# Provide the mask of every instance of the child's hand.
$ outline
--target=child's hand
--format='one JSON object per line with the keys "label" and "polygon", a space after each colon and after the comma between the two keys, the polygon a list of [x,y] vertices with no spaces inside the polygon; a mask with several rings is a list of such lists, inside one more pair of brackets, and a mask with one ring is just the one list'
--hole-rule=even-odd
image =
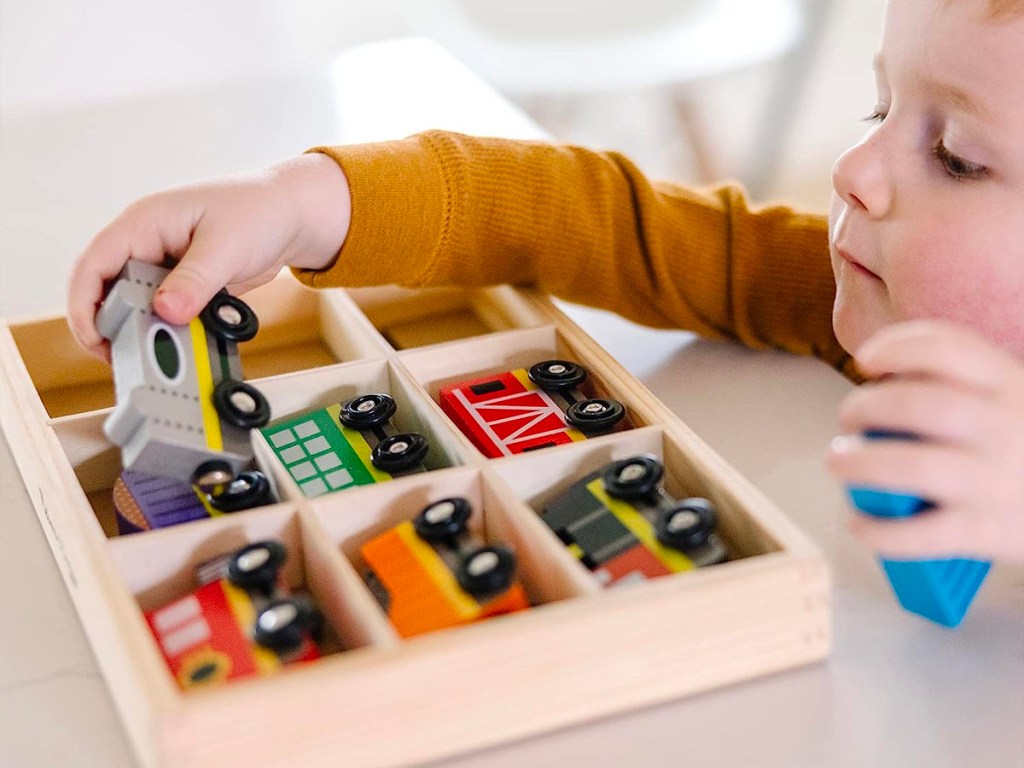
{"label": "child's hand", "polygon": [[108,344],[95,330],[95,314],[104,294],[104,282],[115,278],[129,257],[158,264],[168,255],[179,262],[154,296],[154,310],[167,321],[182,325],[195,317],[217,291],[224,287],[237,294],[271,280],[285,265],[318,269],[326,266],[335,258],[347,234],[350,212],[348,184],[339,166],[326,155],[308,154],[272,166],[257,174],[188,185],[151,195],[132,204],[94,238],[75,263],[68,286],[68,317],[71,330],[82,347],[101,357],[109,356]]}
{"label": "child's hand", "polygon": [[[829,468],[847,484],[906,492],[934,502],[936,509],[898,520],[885,520],[858,513],[850,520],[850,531],[882,555],[899,558],[968,556],[1024,562],[1024,362],[972,332],[946,322],[918,321],[888,327],[867,341],[855,357],[863,373],[878,380],[860,387],[846,398],[838,414],[843,435],[834,441],[828,457]],[[923,440],[871,440],[860,437],[867,429],[912,433]]]}

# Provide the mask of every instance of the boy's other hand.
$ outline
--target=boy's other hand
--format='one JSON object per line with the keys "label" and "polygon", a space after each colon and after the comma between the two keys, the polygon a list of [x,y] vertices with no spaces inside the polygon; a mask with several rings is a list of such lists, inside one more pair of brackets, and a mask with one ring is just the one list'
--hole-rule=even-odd
{"label": "boy's other hand", "polygon": [[[868,340],[855,357],[862,371],[873,380],[846,397],[838,413],[842,435],[834,441],[828,456],[829,469],[848,485],[877,488],[913,494],[933,502],[936,508],[902,520],[881,519],[858,513],[852,514],[849,530],[871,548],[888,557],[915,558],[966,556],[1024,562],[1024,362],[973,332],[947,322],[921,320],[888,327]],[[870,440],[860,436],[868,430],[913,433],[922,440]]]}
{"label": "boy's other hand", "polygon": [[223,286],[236,295],[271,280],[285,265],[317,269],[328,266],[336,256],[347,234],[350,212],[348,184],[339,166],[327,155],[307,154],[278,164],[254,174],[192,184],[153,194],[134,202],[96,236],[76,260],[68,284],[68,323],[80,345],[95,355],[109,359],[109,344],[95,330],[95,315],[104,295],[105,284],[116,277],[129,257],[159,264],[168,256],[178,262],[154,297],[154,310],[169,323],[187,324]]}

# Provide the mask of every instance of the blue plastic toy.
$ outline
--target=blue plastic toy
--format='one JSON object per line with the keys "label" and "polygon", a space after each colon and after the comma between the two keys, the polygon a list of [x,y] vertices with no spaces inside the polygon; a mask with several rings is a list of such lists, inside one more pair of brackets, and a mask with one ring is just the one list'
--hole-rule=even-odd
{"label": "blue plastic toy", "polygon": [[[951,628],[960,624],[990,567],[990,562],[961,558],[922,560],[900,560],[879,558],[897,598],[904,609]],[[929,509],[934,505],[914,495],[860,487],[849,487],[848,491],[853,504],[864,513],[880,517],[906,517]],[[880,431],[868,431],[864,436],[874,439],[919,439],[912,434]]]}

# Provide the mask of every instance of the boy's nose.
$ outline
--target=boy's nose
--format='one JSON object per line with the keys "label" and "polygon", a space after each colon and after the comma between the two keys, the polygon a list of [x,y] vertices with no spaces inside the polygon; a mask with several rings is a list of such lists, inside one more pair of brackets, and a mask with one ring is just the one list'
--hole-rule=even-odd
{"label": "boy's nose", "polygon": [[832,168],[832,184],[837,195],[849,206],[861,209],[871,218],[880,218],[888,214],[892,201],[892,189],[889,169],[879,134],[880,129],[876,128],[867,134],[860,142],[849,149],[838,158]]}

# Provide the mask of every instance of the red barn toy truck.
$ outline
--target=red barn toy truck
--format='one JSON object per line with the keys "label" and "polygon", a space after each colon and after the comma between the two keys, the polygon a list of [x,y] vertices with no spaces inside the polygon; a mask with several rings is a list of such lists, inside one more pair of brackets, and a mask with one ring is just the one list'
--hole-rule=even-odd
{"label": "red barn toy truck", "polygon": [[472,507],[465,498],[451,497],[432,503],[422,510],[413,521],[405,521],[363,545],[359,551],[368,566],[367,583],[400,635],[406,637],[529,608],[529,602],[521,585],[514,580],[516,565],[515,553],[503,546],[481,546],[467,529]]}
{"label": "red barn toy truck", "polygon": [[625,409],[619,401],[603,398],[584,398],[577,388],[587,379],[587,371],[576,363],[563,360],[548,360],[534,365],[528,370],[520,369],[441,387],[439,394],[440,405],[446,414],[483,454],[491,458],[499,458],[551,446],[583,440],[588,436],[610,432],[625,418]]}
{"label": "red barn toy truck", "polygon": [[289,594],[280,579],[279,571],[286,558],[285,547],[276,541],[263,541],[248,545],[233,553],[200,566],[198,576],[201,585],[198,590],[156,610],[145,613],[145,617],[175,678],[183,689],[209,686],[244,677],[270,675],[286,664],[311,661],[320,657],[319,649],[312,637],[322,623],[319,612],[304,599]]}

